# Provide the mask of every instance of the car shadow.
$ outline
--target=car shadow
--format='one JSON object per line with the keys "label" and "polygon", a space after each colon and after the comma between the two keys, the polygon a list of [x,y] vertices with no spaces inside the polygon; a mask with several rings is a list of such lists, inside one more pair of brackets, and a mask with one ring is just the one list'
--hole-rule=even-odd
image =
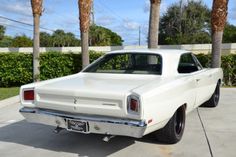
{"label": "car shadow", "polygon": [[89,134],[82,134],[70,132],[63,130],[58,134],[52,133],[55,128],[48,126],[42,125],[29,123],[24,120],[18,122],[7,125],[0,128],[0,141],[5,142],[15,143],[32,147],[55,151],[60,152],[65,152],[78,154],[79,156],[102,157],[107,156],[132,145],[137,141],[143,142],[154,143],[158,143],[153,139],[153,135],[149,135],[144,137],[140,139],[125,137],[118,136],[108,142],[103,142],[102,139],[105,135]]}

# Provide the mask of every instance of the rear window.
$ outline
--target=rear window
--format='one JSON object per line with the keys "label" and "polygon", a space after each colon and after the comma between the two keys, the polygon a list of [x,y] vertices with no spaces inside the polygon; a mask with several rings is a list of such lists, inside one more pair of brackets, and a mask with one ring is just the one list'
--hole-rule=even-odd
{"label": "rear window", "polygon": [[110,54],[106,55],[96,62],[83,71],[83,72],[96,73],[106,73],[135,74],[154,74],[161,75],[162,71],[162,60],[161,56],[156,54],[138,53],[123,53],[119,54]]}

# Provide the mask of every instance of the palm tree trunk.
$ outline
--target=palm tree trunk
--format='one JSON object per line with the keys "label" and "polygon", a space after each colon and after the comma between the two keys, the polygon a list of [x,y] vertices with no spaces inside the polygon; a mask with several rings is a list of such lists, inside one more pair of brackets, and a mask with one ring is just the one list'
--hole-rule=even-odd
{"label": "palm tree trunk", "polygon": [[82,48],[81,46],[82,50],[82,60],[83,62],[81,63],[84,65],[82,65],[84,69],[88,64],[89,66],[89,55],[88,50],[89,44],[88,39],[89,41],[89,33],[87,32],[81,32],[81,42]]}
{"label": "palm tree trunk", "polygon": [[80,21],[81,42],[82,52],[82,68],[84,68],[89,65],[89,36],[88,38],[89,33],[90,21],[90,16],[91,10],[92,0],[78,0]]}
{"label": "palm tree trunk", "polygon": [[40,35],[39,31],[40,21],[40,15],[36,14],[34,17],[34,31],[33,44],[34,42],[33,51],[33,80],[36,82],[40,81],[39,80],[40,71],[39,68],[40,67],[39,60],[40,54],[39,50],[40,46]]}
{"label": "palm tree trunk", "polygon": [[160,10],[160,6],[161,0],[150,0],[150,12],[149,23],[149,27],[148,44],[148,48],[157,48],[158,44],[158,36],[159,24]]}
{"label": "palm tree trunk", "polygon": [[39,67],[40,69],[39,58],[40,54],[39,50],[40,46],[40,29],[39,31],[40,23],[40,17],[42,13],[42,8],[43,0],[31,0],[31,4],[33,16],[34,26],[34,34],[33,38],[34,42],[33,49],[33,78],[34,82],[38,82],[40,80],[39,75],[40,77],[40,72]]}
{"label": "palm tree trunk", "polygon": [[222,45],[223,31],[217,31],[213,33],[212,36],[212,62],[211,67],[213,68],[217,68],[221,66],[221,53]]}
{"label": "palm tree trunk", "polygon": [[211,18],[212,36],[212,58],[211,67],[214,68],[219,68],[221,65],[221,49],[224,27],[227,19],[228,9],[228,0],[213,0],[212,13]]}

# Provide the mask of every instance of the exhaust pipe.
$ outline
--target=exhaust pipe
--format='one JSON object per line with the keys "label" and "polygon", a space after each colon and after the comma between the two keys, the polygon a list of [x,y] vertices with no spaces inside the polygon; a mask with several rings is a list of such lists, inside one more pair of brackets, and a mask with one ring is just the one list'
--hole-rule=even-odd
{"label": "exhaust pipe", "polygon": [[65,129],[58,126],[54,129],[53,133],[54,132],[56,134],[58,134],[61,130]]}
{"label": "exhaust pipe", "polygon": [[116,137],[113,135],[108,135],[104,137],[103,140],[105,142],[109,142],[112,138]]}

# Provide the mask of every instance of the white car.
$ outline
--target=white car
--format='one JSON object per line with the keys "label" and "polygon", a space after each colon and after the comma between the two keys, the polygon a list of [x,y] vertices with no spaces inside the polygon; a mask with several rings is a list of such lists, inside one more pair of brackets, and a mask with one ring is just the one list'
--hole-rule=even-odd
{"label": "white car", "polygon": [[201,105],[209,107],[214,107],[218,104],[220,93],[220,85],[222,81],[223,74],[222,69],[218,68],[214,69],[204,69],[196,58],[191,52],[182,50],[146,50],[125,50],[110,52],[101,57],[78,74],[36,83],[25,85],[21,87],[20,94],[21,103],[23,107],[19,112],[30,122],[32,122],[55,126],[57,131],[64,129],[81,133],[92,133],[103,134],[109,136],[114,135],[129,136],[139,138],[150,133],[154,133],[159,141],[167,143],[177,143],[181,138],[184,131],[186,114]]}

